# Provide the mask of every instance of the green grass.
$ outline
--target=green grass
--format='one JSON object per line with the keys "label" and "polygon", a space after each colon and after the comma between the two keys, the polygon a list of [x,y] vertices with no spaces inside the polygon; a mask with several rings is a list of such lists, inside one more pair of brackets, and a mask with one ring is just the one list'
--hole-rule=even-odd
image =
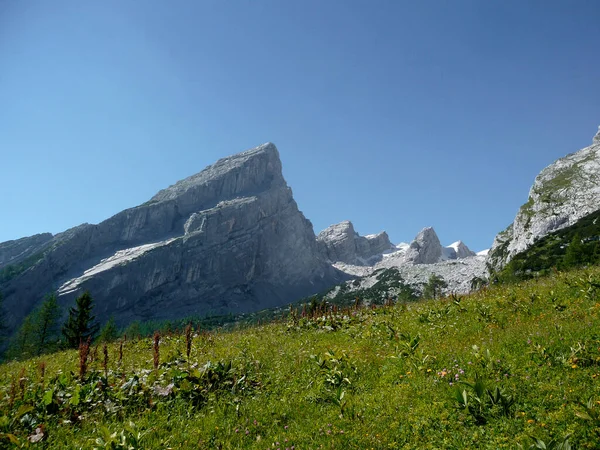
{"label": "green grass", "polygon": [[[567,272],[511,285],[494,286],[469,296],[333,312],[306,318],[292,313],[286,320],[239,330],[195,334],[187,361],[185,336],[175,335],[160,338],[160,367],[153,369],[152,339],[124,342],[122,363],[118,363],[119,342],[108,344],[108,368],[104,372],[102,348],[97,349],[84,378],[79,377],[79,357],[76,351],[67,351],[22,362],[4,363],[0,368],[0,448],[118,448],[363,449],[395,449],[529,448],[537,437],[547,444],[568,438],[573,448],[600,448],[600,268]],[[40,363],[47,364],[42,379]]]}

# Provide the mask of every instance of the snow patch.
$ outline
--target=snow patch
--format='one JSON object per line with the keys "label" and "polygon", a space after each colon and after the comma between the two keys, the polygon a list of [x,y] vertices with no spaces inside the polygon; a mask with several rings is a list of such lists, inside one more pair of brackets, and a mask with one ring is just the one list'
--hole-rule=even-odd
{"label": "snow patch", "polygon": [[58,295],[65,295],[77,290],[82,283],[97,274],[108,270],[118,265],[127,263],[137,258],[151,250],[159,247],[167,245],[178,238],[173,238],[167,240],[143,245],[118,251],[113,255],[100,261],[100,263],[87,270],[79,277],[74,278],[64,283],[58,290]]}

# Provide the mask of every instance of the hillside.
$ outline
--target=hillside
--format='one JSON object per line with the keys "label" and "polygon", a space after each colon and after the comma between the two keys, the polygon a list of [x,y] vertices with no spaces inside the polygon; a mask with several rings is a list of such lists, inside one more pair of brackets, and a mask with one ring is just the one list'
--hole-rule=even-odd
{"label": "hillside", "polygon": [[496,276],[500,279],[507,281],[518,279],[526,279],[550,273],[554,269],[559,268],[566,269],[587,264],[600,264],[600,211],[597,211],[582,218],[572,225],[547,235],[537,241],[526,250],[515,255],[511,260]]}
{"label": "hillside", "polygon": [[157,370],[153,368],[153,342],[149,339],[109,343],[105,368],[103,347],[93,347],[87,360],[87,374],[80,376],[80,358],[75,350],[0,366],[0,438],[5,448],[17,448],[28,443],[35,448],[250,448],[262,449],[351,448],[528,448],[539,439],[538,448],[568,448],[555,445],[568,439],[573,448],[599,448],[600,442],[600,349],[600,268],[595,267],[509,285],[495,286],[464,297],[344,310],[302,315],[299,308],[279,322],[226,332],[194,333],[188,360],[185,335],[160,336]]}
{"label": "hillside", "polygon": [[524,251],[546,235],[573,225],[582,218],[598,210],[599,206],[598,199],[600,195],[600,129],[592,140],[592,145],[558,159],[539,173],[536,177],[532,186],[526,203],[521,206],[512,224],[497,235],[488,255],[488,265],[494,270],[501,270],[515,255]]}

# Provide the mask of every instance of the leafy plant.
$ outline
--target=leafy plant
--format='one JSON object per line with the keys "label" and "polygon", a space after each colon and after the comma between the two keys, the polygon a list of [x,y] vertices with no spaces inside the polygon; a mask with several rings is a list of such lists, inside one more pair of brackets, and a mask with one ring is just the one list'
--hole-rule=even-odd
{"label": "leafy plant", "polygon": [[508,417],[515,403],[513,396],[507,394],[504,390],[497,387],[491,389],[487,387],[483,379],[476,375],[474,383],[460,381],[461,384],[466,386],[469,389],[457,387],[455,391],[455,398],[459,408],[468,411],[473,418],[476,424],[481,425],[486,424],[490,417],[496,417],[502,415]]}

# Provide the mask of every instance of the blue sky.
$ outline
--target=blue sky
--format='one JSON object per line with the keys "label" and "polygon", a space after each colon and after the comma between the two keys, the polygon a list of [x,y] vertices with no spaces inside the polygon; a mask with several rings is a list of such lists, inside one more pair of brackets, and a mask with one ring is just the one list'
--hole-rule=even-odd
{"label": "blue sky", "polygon": [[272,140],[279,148],[286,178],[302,211],[318,230],[348,218],[362,235],[387,230],[394,242],[409,241],[423,226],[433,226],[445,245],[461,238],[476,251],[490,246],[495,234],[511,222],[538,171],[556,159],[590,144],[600,121],[599,1],[586,1],[309,1],[120,1],[3,0],[0,9],[0,242],[46,231],[55,233],[84,222],[96,223],[149,199],[155,192],[223,157]]}

